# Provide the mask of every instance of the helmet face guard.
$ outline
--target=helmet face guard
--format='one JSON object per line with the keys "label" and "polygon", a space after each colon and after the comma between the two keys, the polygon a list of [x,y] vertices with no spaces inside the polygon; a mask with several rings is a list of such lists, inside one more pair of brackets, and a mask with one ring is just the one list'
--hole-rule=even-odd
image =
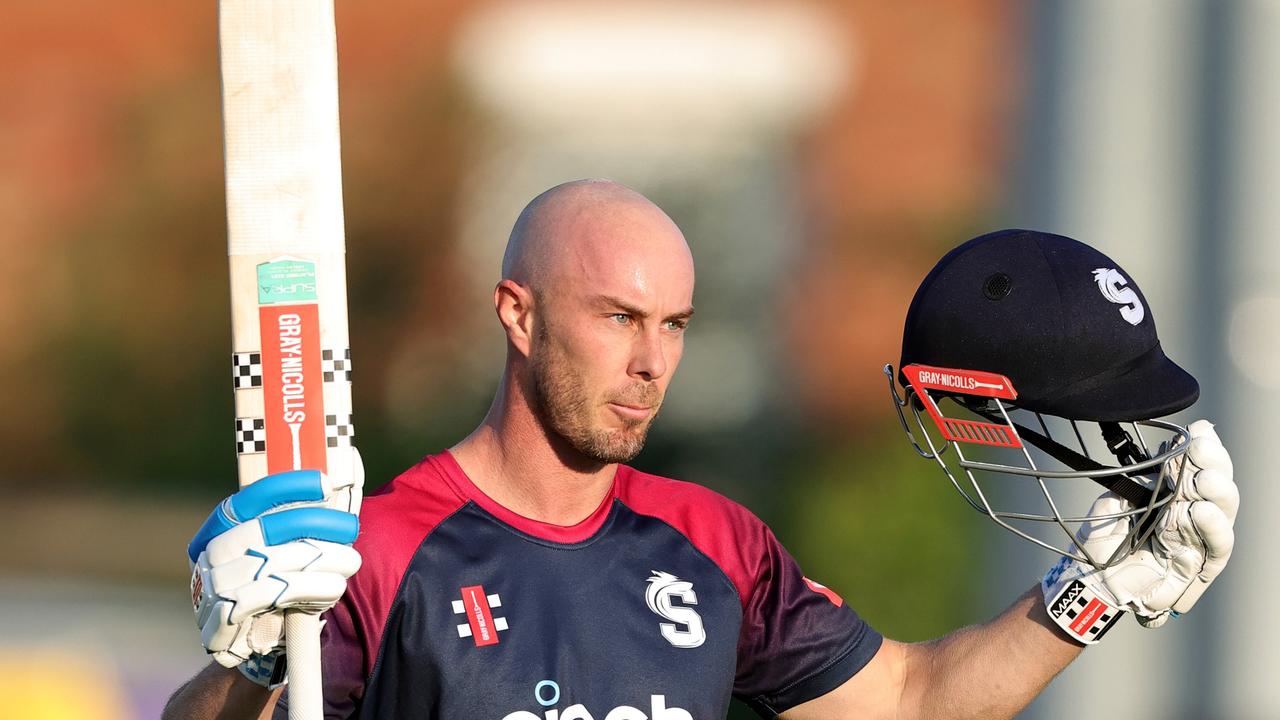
{"label": "helmet face guard", "polygon": [[[1170,476],[1168,461],[1186,452],[1189,436],[1185,427],[1152,419],[1122,422],[1084,421],[1056,417],[1018,407],[1018,394],[1009,378],[998,373],[910,364],[902,368],[903,393],[899,393],[892,364],[884,367],[894,407],[907,438],[920,456],[935,461],[969,505],[1007,530],[1039,546],[1097,568],[1107,568],[1129,556],[1150,538],[1159,512],[1181,488],[1188,464],[1179,462],[1177,476]],[[1120,522],[1129,530],[1110,557],[1096,557],[1073,542],[1082,523]],[[1079,494],[1066,490],[1088,479],[1128,501],[1126,511],[1090,516],[1086,505],[1063,500]],[[1090,448],[1089,436],[1104,442],[1113,457],[1102,462]],[[1019,487],[1031,490],[1015,508],[999,509]],[[1032,447],[1046,455],[1037,460]]]}

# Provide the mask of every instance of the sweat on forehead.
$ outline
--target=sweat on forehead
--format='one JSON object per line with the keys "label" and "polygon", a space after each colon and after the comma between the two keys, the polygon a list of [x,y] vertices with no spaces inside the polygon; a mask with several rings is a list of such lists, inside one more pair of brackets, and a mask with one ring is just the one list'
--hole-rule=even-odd
{"label": "sweat on forehead", "polygon": [[573,266],[592,242],[607,237],[616,241],[619,235],[608,231],[637,220],[670,232],[660,233],[680,235],[674,223],[654,204],[638,192],[611,180],[587,179],[568,182],[553,187],[534,198],[520,214],[511,232],[502,262],[502,277],[526,285],[539,284],[564,271],[574,272]]}

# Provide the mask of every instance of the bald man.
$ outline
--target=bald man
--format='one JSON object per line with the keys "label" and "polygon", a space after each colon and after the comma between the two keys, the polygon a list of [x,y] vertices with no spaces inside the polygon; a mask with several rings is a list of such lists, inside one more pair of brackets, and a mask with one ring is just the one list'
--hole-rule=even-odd
{"label": "bald man", "polygon": [[[506,363],[495,398],[482,424],[453,448],[427,457],[365,501],[356,548],[365,562],[326,617],[323,640],[326,714],[335,718],[475,718],[479,720],[686,720],[724,717],[732,695],[765,717],[808,718],[1011,717],[1081,650],[1049,622],[1037,587],[994,620],[930,643],[908,645],[881,638],[836,593],[806,578],[766,526],[745,509],[701,487],[640,472],[624,464],[639,452],[682,355],[686,328],[693,313],[694,265],[684,238],[670,217],[643,196],[613,182],[592,180],[562,184],[535,198],[515,222],[494,294],[494,308],[507,340]],[[166,718],[249,718],[285,715],[270,677],[278,632],[239,671],[212,664],[176,693],[166,711]],[[270,635],[283,602],[261,611],[250,635]]]}

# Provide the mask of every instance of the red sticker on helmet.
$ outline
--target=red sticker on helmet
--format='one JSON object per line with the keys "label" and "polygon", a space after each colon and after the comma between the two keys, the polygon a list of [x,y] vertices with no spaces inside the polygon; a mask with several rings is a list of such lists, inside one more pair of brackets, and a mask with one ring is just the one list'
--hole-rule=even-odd
{"label": "red sticker on helmet", "polygon": [[1017,398],[1017,394],[1008,378],[997,373],[936,367],[913,364],[902,368],[903,373],[917,390],[928,389],[1013,400]]}
{"label": "red sticker on helmet", "polygon": [[927,390],[1013,400],[1017,394],[1008,378],[1000,374],[978,371],[935,367],[912,364],[901,369],[944,438],[953,441],[1001,447],[1018,448],[1023,445],[1011,426],[997,423],[951,418],[944,416]]}

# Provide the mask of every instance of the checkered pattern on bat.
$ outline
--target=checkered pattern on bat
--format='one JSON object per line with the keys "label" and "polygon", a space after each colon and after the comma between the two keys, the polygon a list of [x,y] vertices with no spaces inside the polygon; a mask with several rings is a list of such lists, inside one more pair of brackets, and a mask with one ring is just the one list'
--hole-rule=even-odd
{"label": "checkered pattern on bat", "polygon": [[233,353],[233,385],[236,390],[248,388],[261,388],[263,383],[263,368],[261,354],[257,352],[245,352],[241,353]]}
{"label": "checkered pattern on bat", "polygon": [[352,415],[348,413],[325,415],[325,422],[326,442],[328,447],[351,446],[354,435],[354,427],[352,421]]}
{"label": "checkered pattern on bat", "polygon": [[236,447],[237,455],[266,452],[266,437],[265,422],[263,418],[236,418]]}
{"label": "checkered pattern on bat", "polygon": [[351,382],[351,356],[349,347],[341,350],[326,349],[322,351],[322,369],[324,382],[331,382],[340,381]]}

